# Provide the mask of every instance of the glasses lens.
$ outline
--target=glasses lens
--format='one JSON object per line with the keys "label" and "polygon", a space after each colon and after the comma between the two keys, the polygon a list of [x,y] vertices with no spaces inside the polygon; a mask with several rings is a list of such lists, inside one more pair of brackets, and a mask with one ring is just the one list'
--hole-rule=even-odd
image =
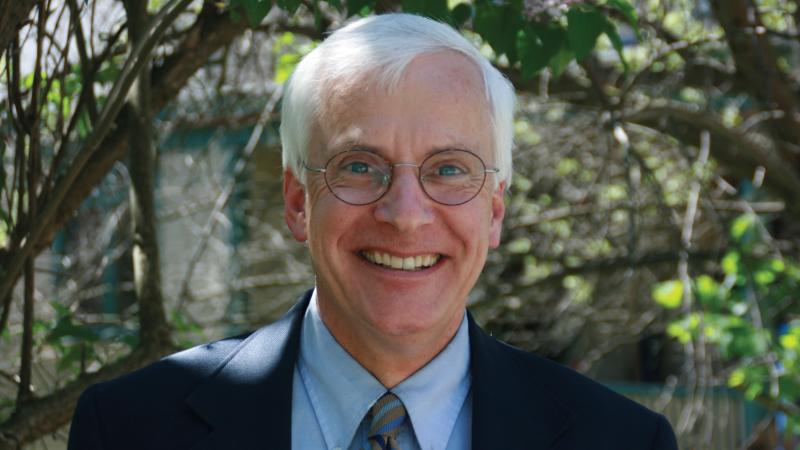
{"label": "glasses lens", "polygon": [[485,178],[485,166],[481,159],[473,153],[462,150],[448,150],[431,155],[425,160],[420,168],[420,177],[424,190],[434,200],[445,205],[459,205],[467,202],[476,196],[484,184]]}
{"label": "glasses lens", "polygon": [[332,193],[341,200],[347,203],[358,205],[371,203],[379,198],[385,191],[388,185],[390,167],[383,158],[371,152],[358,150],[351,150],[336,155],[327,163],[325,175],[326,182]]}

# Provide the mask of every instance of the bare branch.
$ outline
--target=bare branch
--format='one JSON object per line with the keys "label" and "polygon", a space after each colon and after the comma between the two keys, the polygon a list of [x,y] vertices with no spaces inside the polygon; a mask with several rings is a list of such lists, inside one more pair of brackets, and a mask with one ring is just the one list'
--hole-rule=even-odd
{"label": "bare branch", "polygon": [[3,13],[0,16],[0,55],[2,55],[17,34],[22,23],[27,19],[37,0],[0,0],[0,9]]}
{"label": "bare branch", "polygon": [[81,93],[81,98],[86,105],[90,120],[93,125],[96,122],[98,114],[97,104],[94,93],[94,77],[95,69],[87,53],[86,43],[80,18],[80,12],[76,0],[68,0],[68,4],[70,9],[70,14],[80,60],[81,68],[83,89]]}
{"label": "bare branch", "polygon": [[[751,0],[714,0],[710,2],[718,21],[724,30],[739,76],[745,80],[749,91],[767,107],[781,110],[786,114],[771,127],[772,132],[778,139],[797,145],[800,141],[800,122],[797,117],[800,100],[796,93],[796,89],[778,64],[777,53],[772,44],[761,20],[757,5]],[[789,151],[785,151],[782,156],[796,165],[800,165],[800,155],[796,155]]]}
{"label": "bare branch", "polygon": [[749,176],[761,165],[766,171],[765,187],[776,192],[781,198],[785,199],[789,213],[796,217],[800,217],[800,181],[789,162],[785,161],[773,151],[753,141],[749,136],[734,129],[729,128],[710,113],[671,103],[658,102],[647,108],[624,115],[624,120],[660,130],[684,142],[695,144],[701,130],[706,129],[712,136],[710,153],[728,169],[740,175]]}
{"label": "bare branch", "polygon": [[16,450],[21,446],[31,442],[43,435],[54,432],[69,422],[79,395],[90,385],[120,376],[141,367],[175,350],[172,346],[140,348],[114,363],[108,365],[96,372],[87,374],[64,387],[44,397],[32,400],[21,407],[5,422],[0,425],[0,450]]}
{"label": "bare branch", "polygon": [[261,137],[267,122],[272,116],[282,94],[282,86],[277,86],[270,99],[265,105],[246,145],[241,158],[236,167],[232,178],[217,199],[199,238],[200,242],[189,260],[187,269],[181,287],[179,295],[179,309],[189,294],[189,285],[193,278],[194,272],[199,261],[207,246],[208,242],[218,223],[217,218],[228,203],[236,185],[237,178],[243,174],[246,162],[252,155]]}
{"label": "bare branch", "polygon": [[[133,264],[136,296],[139,304],[140,342],[146,346],[170,342],[170,330],[165,313],[161,283],[159,248],[157,238],[154,194],[155,178],[154,172],[156,163],[155,150],[152,144],[152,122],[149,63],[144,65],[133,87],[126,114],[130,155],[129,164],[131,177],[130,200],[133,234]],[[128,31],[134,45],[139,43],[145,36],[143,32],[148,20],[145,0],[124,0],[124,4],[128,17]]]}
{"label": "bare branch", "polygon": [[49,237],[44,234],[52,224],[70,187],[80,174],[82,170],[110,132],[118,114],[124,104],[127,93],[140,70],[146,62],[150,53],[170,24],[176,19],[180,12],[190,4],[192,0],[172,0],[162,10],[148,29],[145,37],[134,49],[122,69],[118,79],[112,88],[107,101],[95,127],[71,165],[69,169],[53,188],[52,195],[44,205],[41,214],[35,223],[31,223],[24,244],[18,251],[11,254],[5,271],[0,279],[0,298],[4,298],[14,286],[26,259],[32,256],[40,241]]}
{"label": "bare branch", "polygon": [[[599,258],[588,261],[581,265],[573,267],[565,267],[531,283],[515,283],[514,290],[505,296],[499,295],[486,297],[480,301],[470,304],[469,309],[476,311],[485,310],[493,307],[510,295],[515,295],[519,292],[530,291],[533,286],[547,285],[555,282],[559,282],[569,275],[584,275],[592,273],[607,273],[633,266],[644,267],[668,263],[674,263],[680,260],[680,252],[674,251],[664,251],[641,254],[632,258],[627,256],[606,258]],[[724,249],[716,249],[712,250],[697,250],[689,252],[689,260],[694,261],[712,260],[718,258],[720,254],[724,253]]]}
{"label": "bare branch", "polygon": [[[35,222],[37,210],[37,191],[40,166],[40,111],[41,65],[45,25],[47,20],[48,10],[44,0],[39,0],[39,14],[34,75],[31,93],[30,112],[33,117],[27,155],[28,221]],[[31,384],[33,353],[34,292],[35,288],[34,281],[35,274],[33,260],[33,254],[25,262],[24,274],[25,282],[23,309],[23,333],[21,344],[20,382],[18,388],[16,407],[18,408],[31,398]],[[24,135],[17,135],[18,140],[24,139]]]}

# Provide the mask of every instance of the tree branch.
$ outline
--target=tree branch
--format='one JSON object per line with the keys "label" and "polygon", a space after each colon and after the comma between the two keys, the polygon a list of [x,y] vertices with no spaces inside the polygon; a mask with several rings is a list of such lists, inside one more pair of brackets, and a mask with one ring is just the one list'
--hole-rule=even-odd
{"label": "tree branch", "polygon": [[70,17],[72,21],[81,67],[82,81],[83,88],[81,94],[81,99],[86,105],[90,120],[93,125],[96,122],[98,114],[97,104],[94,93],[94,75],[96,71],[88,56],[85,39],[80,18],[80,12],[76,0],[68,0],[68,5],[70,9]]}
{"label": "tree branch", "polygon": [[[565,277],[573,275],[585,275],[591,273],[606,273],[621,269],[628,268],[632,266],[643,267],[676,262],[680,260],[681,256],[680,251],[665,251],[661,252],[653,252],[633,257],[626,256],[594,259],[586,262],[579,266],[564,268],[547,276],[530,283],[515,283],[514,290],[500,295],[485,296],[482,300],[469,305],[469,309],[475,311],[490,309],[510,296],[518,295],[524,292],[530,292],[533,287],[559,282]],[[693,261],[702,261],[716,259],[723,253],[723,249],[715,250],[696,250],[688,253],[688,260]]]}
{"label": "tree branch", "polygon": [[[133,242],[133,261],[134,281],[136,297],[139,304],[139,332],[141,345],[154,346],[170,342],[170,328],[165,314],[161,282],[159,249],[157,239],[154,191],[154,171],[156,163],[155,150],[152,144],[152,124],[149,58],[132,87],[127,109],[124,115],[127,123],[129,150],[129,166],[131,179],[130,196],[130,208],[132,220]],[[131,41],[135,45],[142,41],[148,20],[146,0],[123,0],[128,19],[128,30]]]}
{"label": "tree branch", "polygon": [[764,185],[785,200],[787,207],[787,212],[795,217],[800,217],[800,180],[793,169],[792,164],[784,160],[773,151],[755,142],[747,135],[727,127],[718,119],[710,113],[667,102],[659,102],[641,110],[624,115],[623,120],[659,130],[691,145],[697,145],[697,138],[704,129],[711,133],[711,154],[727,169],[740,176],[750,177],[759,166],[767,170]]}
{"label": "tree branch", "polygon": [[98,371],[84,376],[72,382],[63,388],[44,397],[32,400],[16,410],[14,414],[6,421],[0,425],[0,450],[16,450],[42,436],[54,432],[69,422],[78,398],[83,391],[91,385],[126,374],[155,360],[175,350],[174,347],[166,347],[150,348],[141,347],[114,363],[107,365]]}
{"label": "tree branch", "polygon": [[[800,122],[797,118],[799,98],[796,94],[796,87],[792,86],[785,73],[779,67],[776,55],[760,17],[757,7],[752,0],[714,0],[710,3],[717,19],[723,29],[736,66],[738,75],[744,79],[750,93],[764,104],[767,109],[776,108],[781,110],[786,114],[771,127],[772,134],[779,139],[796,145],[800,144]],[[790,151],[784,151],[783,157],[792,163],[795,168],[800,166],[800,156]],[[800,171],[795,171],[795,177],[800,176]]]}
{"label": "tree branch", "polygon": [[27,19],[37,0],[0,0],[0,9],[3,13],[0,16],[0,55],[1,57],[17,34],[22,23]]}
{"label": "tree branch", "polygon": [[4,298],[16,283],[26,259],[34,255],[36,249],[41,247],[41,241],[49,241],[50,237],[46,232],[50,230],[54,231],[51,226],[54,222],[65,198],[72,185],[108,135],[111,130],[118,115],[124,104],[127,93],[150,53],[166,30],[182,11],[190,4],[192,0],[173,0],[162,9],[148,29],[145,37],[134,49],[122,69],[118,79],[112,88],[107,101],[95,127],[65,174],[57,182],[48,201],[44,204],[38,220],[30,225],[23,245],[18,251],[11,254],[5,271],[0,279],[0,298]]}
{"label": "tree branch", "polygon": [[[30,442],[43,434],[54,432],[69,421],[80,393],[92,384],[114,378],[143,366],[164,355],[174,351],[173,347],[162,343],[155,347],[141,347],[125,357],[95,373],[87,375],[71,383],[66,387],[42,398],[32,400],[15,412],[14,416],[0,425],[0,450],[17,449],[17,445]],[[209,56],[232,41],[246,29],[246,23],[232,22],[227,11],[218,9],[208,2],[176,51],[159,67],[153,70],[151,88],[151,111],[158,111],[171,101],[194,73],[205,64]],[[127,135],[123,131],[124,115],[119,115],[111,129],[74,181],[67,187],[55,215],[40,233],[40,238],[36,244],[36,251],[40,251],[48,245],[54,234],[72,215],[83,200],[105,176],[115,162],[124,156],[128,148]],[[8,274],[4,274],[3,281],[7,280]],[[11,299],[10,290],[7,295]]]}

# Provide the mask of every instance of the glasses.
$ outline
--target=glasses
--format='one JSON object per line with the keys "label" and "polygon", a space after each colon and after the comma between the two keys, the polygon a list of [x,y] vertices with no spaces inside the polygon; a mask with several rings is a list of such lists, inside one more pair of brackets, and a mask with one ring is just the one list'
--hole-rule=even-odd
{"label": "glasses", "polygon": [[333,195],[343,202],[353,205],[366,205],[377,201],[390,189],[392,178],[392,172],[395,167],[407,166],[417,168],[421,187],[428,197],[437,203],[453,206],[468,202],[478,195],[485,182],[487,173],[498,173],[499,169],[486,167],[481,158],[469,151],[456,149],[443,150],[429,155],[419,165],[411,163],[399,163],[391,164],[373,151],[356,149],[338,153],[328,160],[324,168],[313,168],[303,163],[304,168],[310,172],[323,174],[327,186]]}

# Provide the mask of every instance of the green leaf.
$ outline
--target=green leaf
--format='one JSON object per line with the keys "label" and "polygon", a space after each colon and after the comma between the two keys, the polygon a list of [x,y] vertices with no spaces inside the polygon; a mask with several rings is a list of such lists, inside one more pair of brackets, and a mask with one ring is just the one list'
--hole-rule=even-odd
{"label": "green leaf", "polygon": [[745,392],[745,397],[750,400],[753,400],[759,396],[763,391],[763,385],[759,383],[753,384],[748,387]]}
{"label": "green leaf", "polygon": [[515,254],[524,254],[529,252],[531,247],[531,240],[527,237],[521,237],[511,241],[507,244],[507,248],[510,253]]}
{"label": "green leaf", "polygon": [[64,317],[70,315],[71,311],[65,306],[61,304],[56,301],[52,301],[50,304],[56,313],[58,318]]}
{"label": "green leaf", "polygon": [[735,275],[739,273],[739,268],[740,256],[738,252],[734,251],[729,251],[723,258],[721,262],[722,267],[724,272],[728,275]]}
{"label": "green leaf", "polygon": [[[233,13],[234,7],[239,6],[244,10],[250,26],[254,28],[258,26],[269,11],[272,5],[272,2],[267,0],[231,0],[231,8]],[[237,18],[232,16],[235,20]]]}
{"label": "green leaf", "polygon": [[741,368],[736,368],[730,375],[727,383],[729,387],[734,388],[740,386],[744,383],[746,378],[745,371]]}
{"label": "green leaf", "polygon": [[78,135],[82,138],[84,138],[88,136],[90,129],[90,127],[85,113],[79,116],[78,121],[77,127],[78,131]]}
{"label": "green leaf", "polygon": [[734,240],[738,241],[742,241],[746,233],[754,227],[756,219],[756,216],[752,214],[745,214],[736,218],[731,226],[731,236]]}
{"label": "green leaf", "polygon": [[553,76],[556,80],[561,76],[568,66],[570,62],[574,59],[574,55],[571,49],[567,45],[563,45],[559,50],[553,58],[551,58],[549,66],[551,70]]}
{"label": "green leaf", "polygon": [[702,305],[708,310],[714,312],[720,312],[723,306],[722,302],[720,285],[711,277],[707,275],[699,275],[696,279],[694,284],[697,298]]}
{"label": "green leaf", "polygon": [[401,5],[404,12],[417,14],[439,20],[447,20],[450,16],[447,3],[447,0],[402,0]]}
{"label": "green leaf", "polygon": [[81,346],[70,346],[64,350],[58,359],[57,370],[62,372],[67,370],[80,361],[83,354],[86,349],[82,349]]}
{"label": "green leaf", "polygon": [[476,2],[476,10],[474,24],[474,29],[494,50],[498,56],[505,54],[512,65],[517,59],[517,35],[522,25],[522,14],[511,2],[500,5],[491,4],[485,1]]}
{"label": "green leaf", "polygon": [[566,34],[562,28],[553,24],[527,24],[518,34],[517,44],[522,71],[523,78],[529,79],[542,69],[548,65],[556,54],[567,45],[567,39]]}
{"label": "green leaf", "polygon": [[274,52],[278,52],[285,47],[290,45],[294,43],[295,37],[293,33],[288,31],[281,34],[278,38],[274,40],[273,49]]}
{"label": "green leaf", "polygon": [[293,53],[286,53],[278,57],[275,70],[275,83],[284,83],[289,77],[301,58],[299,54]]}
{"label": "green leaf", "polygon": [[314,25],[315,29],[319,31],[323,31],[323,15],[319,5],[320,0],[312,0],[313,6]]}
{"label": "green leaf", "polygon": [[776,277],[774,272],[767,270],[760,270],[755,272],[754,277],[754,281],[758,284],[764,286],[771,284],[775,281]]}
{"label": "green leaf", "polygon": [[623,65],[626,75],[629,71],[629,67],[625,59],[623,52],[623,44],[621,39],[614,24],[606,18],[606,25],[604,29],[605,34],[606,34],[611,42],[613,47],[616,51]]}
{"label": "green leaf", "polygon": [[[0,249],[6,246],[8,239],[8,228],[7,223],[4,218],[0,223]],[[8,215],[1,208],[0,211],[0,216]]]}
{"label": "green leaf", "polygon": [[672,337],[677,339],[681,344],[685,344],[689,342],[692,336],[690,332],[686,326],[685,321],[677,321],[670,323],[667,327],[667,334]]}
{"label": "green leaf", "polygon": [[472,18],[473,12],[472,6],[468,3],[460,3],[452,9],[450,14],[452,23],[456,26],[461,26],[471,18]]}
{"label": "green leaf", "polygon": [[98,336],[89,326],[74,324],[71,320],[71,316],[66,316],[61,318],[56,322],[56,326],[51,330],[47,338],[48,343],[54,343],[64,340],[73,342],[77,341],[90,342],[94,342],[98,340]]}
{"label": "green leaf", "polygon": [[800,395],[800,386],[798,383],[797,377],[793,374],[788,375],[784,374],[778,380],[779,384],[779,388],[780,398],[789,399],[792,403],[796,403],[796,401]]}
{"label": "green leaf", "polygon": [[796,334],[786,334],[781,336],[779,340],[781,345],[785,348],[790,349],[796,349],[800,343],[800,340]]}
{"label": "green leaf", "polygon": [[674,309],[680,306],[683,294],[683,283],[679,280],[672,280],[656,284],[652,293],[654,300],[662,306],[669,309]]}
{"label": "green leaf", "polygon": [[637,27],[638,17],[635,7],[625,0],[608,0],[608,5],[617,10],[621,12],[630,25]]}
{"label": "green leaf", "polygon": [[727,328],[728,339],[722,343],[720,350],[724,358],[749,357],[757,357],[762,355],[766,352],[768,345],[768,337],[762,332],[757,330],[751,325],[740,320],[739,322]]}
{"label": "green leaf", "polygon": [[[299,6],[300,6],[301,2],[300,0],[277,0],[277,5],[291,14],[294,14]],[[260,19],[259,22],[260,24]]]}
{"label": "green leaf", "polygon": [[374,6],[377,0],[347,0],[347,15],[348,17],[352,16],[356,14],[363,15],[368,14],[369,11],[374,9]]}
{"label": "green leaf", "polygon": [[716,297],[719,292],[719,286],[714,279],[707,275],[702,275],[697,278],[696,282],[697,288],[697,292],[699,297]]}
{"label": "green leaf", "polygon": [[597,38],[606,30],[608,22],[606,17],[599,11],[595,8],[589,5],[580,5],[570,9],[567,14],[567,18],[568,22],[567,31],[570,47],[574,54],[576,60],[580,61],[587,57],[595,46]]}
{"label": "green leaf", "polygon": [[119,67],[115,64],[111,63],[112,64],[105,64],[95,75],[95,80],[101,83],[110,83],[117,79],[121,65]]}

